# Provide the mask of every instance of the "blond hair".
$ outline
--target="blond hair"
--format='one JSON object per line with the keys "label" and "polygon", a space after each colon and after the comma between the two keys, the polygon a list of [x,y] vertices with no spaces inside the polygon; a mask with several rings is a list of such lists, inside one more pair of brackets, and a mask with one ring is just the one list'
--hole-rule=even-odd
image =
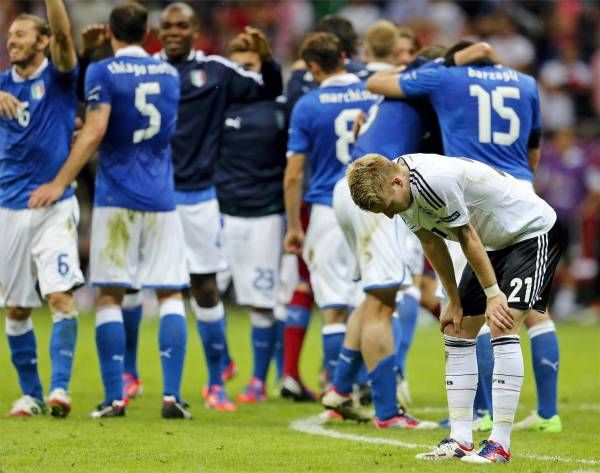
{"label": "blond hair", "polygon": [[400,36],[398,28],[391,22],[387,20],[379,20],[372,25],[367,31],[364,37],[364,45],[375,59],[384,59],[392,55],[397,44],[397,41]]}
{"label": "blond hair", "polygon": [[347,174],[347,178],[350,191],[353,200],[357,206],[364,210],[369,211],[378,206],[380,207],[384,206],[384,197],[390,187],[390,180],[397,170],[396,164],[380,154],[371,153],[365,155],[357,160],[348,167]]}

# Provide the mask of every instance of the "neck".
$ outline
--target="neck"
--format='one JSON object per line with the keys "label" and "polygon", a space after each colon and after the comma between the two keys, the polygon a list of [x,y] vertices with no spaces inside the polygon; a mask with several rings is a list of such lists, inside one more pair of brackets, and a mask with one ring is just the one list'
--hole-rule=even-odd
{"label": "neck", "polygon": [[318,83],[320,84],[329,78],[344,74],[346,73],[346,69],[342,68],[330,73],[322,73],[319,78]]}
{"label": "neck", "polygon": [[26,64],[15,64],[15,69],[18,75],[23,78],[26,79],[33,75],[39,68],[43,62],[46,57],[42,54],[36,54],[32,60]]}
{"label": "neck", "polygon": [[141,43],[127,43],[117,40],[113,38],[111,41],[113,52],[115,54],[118,50],[133,46],[136,46],[141,47]]}

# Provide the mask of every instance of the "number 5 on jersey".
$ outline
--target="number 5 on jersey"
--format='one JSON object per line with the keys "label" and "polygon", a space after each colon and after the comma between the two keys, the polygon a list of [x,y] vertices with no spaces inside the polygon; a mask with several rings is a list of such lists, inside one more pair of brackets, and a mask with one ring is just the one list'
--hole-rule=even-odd
{"label": "number 5 on jersey", "polygon": [[143,116],[148,117],[149,120],[147,128],[136,130],[133,135],[133,143],[139,143],[155,136],[160,131],[161,123],[161,116],[159,110],[151,103],[147,103],[147,96],[160,94],[160,84],[157,82],[146,82],[138,85],[135,91],[135,106]]}

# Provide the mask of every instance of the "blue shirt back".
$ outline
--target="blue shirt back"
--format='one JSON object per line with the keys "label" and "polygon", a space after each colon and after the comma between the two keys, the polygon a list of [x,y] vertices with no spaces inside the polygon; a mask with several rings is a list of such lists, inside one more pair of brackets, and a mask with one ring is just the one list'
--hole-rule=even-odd
{"label": "blue shirt back", "polygon": [[400,86],[407,97],[428,96],[439,117],[445,153],[451,156],[466,156],[477,160],[508,173],[519,179],[532,180],[534,175],[529,167],[528,152],[530,136],[541,128],[538,90],[535,81],[532,77],[500,65],[449,67],[441,65],[437,67],[423,67],[401,75]]}
{"label": "blue shirt back", "polygon": [[[54,178],[68,156],[75,122],[77,103],[76,87],[77,79],[77,68],[67,73],[59,72],[50,61],[45,60],[38,71],[25,81],[19,77],[13,69],[0,73],[0,90],[10,93],[25,104],[17,119],[10,119],[0,115],[0,207],[19,209],[27,208],[29,196],[33,190]],[[72,188],[68,188],[63,195],[62,199],[73,196],[74,192]]]}
{"label": "blue shirt back", "polygon": [[304,197],[304,202],[331,206],[333,189],[337,181],[343,176],[346,166],[350,160],[354,138],[352,130],[352,126],[360,111],[366,112],[378,97],[370,93],[358,77],[353,74],[345,73],[329,78],[318,88],[301,97],[293,108],[288,143],[288,155],[295,153],[309,155],[310,178],[308,190]]}
{"label": "blue shirt back", "polygon": [[128,47],[118,51],[116,56],[90,65],[86,74],[86,103],[89,108],[104,103],[112,106],[107,130],[100,147],[99,165],[96,178],[95,205],[127,208],[142,211],[167,211],[175,209],[173,169],[170,142],[175,129],[179,97],[179,76],[174,67],[167,63],[150,57],[139,47]]}

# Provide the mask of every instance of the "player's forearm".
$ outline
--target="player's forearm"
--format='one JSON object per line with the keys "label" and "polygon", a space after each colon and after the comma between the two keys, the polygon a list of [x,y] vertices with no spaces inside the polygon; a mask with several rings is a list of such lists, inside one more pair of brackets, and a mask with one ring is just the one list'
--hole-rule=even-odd
{"label": "player's forearm", "polygon": [[53,181],[66,189],[76,178],[81,170],[96,151],[99,146],[103,136],[94,130],[84,127],[77,138],[65,163]]}
{"label": "player's forearm", "polygon": [[302,166],[293,161],[300,159],[296,157],[292,157],[288,162],[284,176],[284,198],[288,227],[292,229],[299,229],[301,225],[300,222],[300,211],[302,195],[303,179],[303,159],[302,162]]}
{"label": "player's forearm", "polygon": [[535,173],[537,169],[541,156],[541,152],[539,148],[535,148],[533,149],[529,149],[528,152],[528,157],[529,167],[533,173]]}
{"label": "player's forearm", "polygon": [[493,286],[497,284],[495,273],[491,263],[483,245],[477,233],[471,224],[459,228],[457,233],[461,247],[469,264],[476,276],[483,289]]}
{"label": "player's forearm", "polygon": [[403,98],[404,96],[399,84],[399,73],[391,73],[387,71],[382,71],[374,74],[366,81],[367,88],[370,92],[388,97]]}
{"label": "player's forearm", "polygon": [[71,33],[71,26],[63,0],[45,0],[48,19],[52,32],[51,44],[50,46],[52,59],[58,69],[62,71],[68,71],[74,68],[77,60],[76,53]]}
{"label": "player's forearm", "polygon": [[451,258],[446,245],[442,239],[426,230],[420,229],[416,234],[420,241],[425,254],[439,277],[447,296],[450,301],[458,302],[460,299],[453,266]]}
{"label": "player's forearm", "polygon": [[500,63],[499,57],[493,48],[486,42],[478,42],[454,54],[454,63],[459,66],[469,64],[486,60],[493,63]]}

